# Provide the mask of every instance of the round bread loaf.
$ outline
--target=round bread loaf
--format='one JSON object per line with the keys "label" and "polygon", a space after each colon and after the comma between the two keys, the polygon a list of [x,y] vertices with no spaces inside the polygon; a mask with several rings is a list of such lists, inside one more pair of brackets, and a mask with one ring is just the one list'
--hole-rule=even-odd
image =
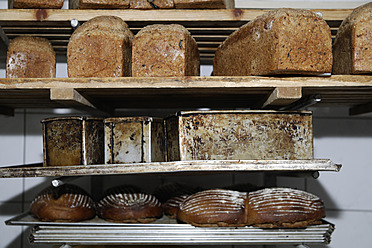
{"label": "round bread loaf", "polygon": [[30,208],[30,212],[40,220],[42,221],[65,222],[75,222],[90,219],[95,216],[95,206],[94,202],[88,194],[81,188],[75,185],[65,184],[64,185],[57,187],[50,186],[39,193],[32,202]]}
{"label": "round bread loaf", "polygon": [[183,222],[198,226],[243,226],[247,223],[246,216],[246,207],[247,193],[244,193],[236,191],[220,189],[213,189],[199,192],[190,196],[181,203],[176,218]]}
{"label": "round bread loaf", "polygon": [[154,221],[162,216],[163,212],[161,205],[158,199],[154,196],[149,194],[136,192],[127,192],[126,187],[118,186],[120,187],[115,187],[108,190],[106,195],[102,199],[98,201],[97,206],[97,215],[103,219],[113,222],[132,223],[146,223]]}
{"label": "round bread loaf", "polygon": [[284,227],[292,228],[299,227],[305,227],[310,224],[318,224],[321,218],[325,217],[325,212],[324,205],[320,198],[312,194],[300,190],[288,188],[268,188],[248,193],[248,220],[247,224],[265,228]]}
{"label": "round bread loaf", "polygon": [[174,219],[177,217],[177,213],[179,210],[179,206],[183,201],[189,197],[189,195],[182,195],[180,196],[176,196],[171,198],[165,202],[163,207],[164,211],[164,214],[168,216],[169,218]]}

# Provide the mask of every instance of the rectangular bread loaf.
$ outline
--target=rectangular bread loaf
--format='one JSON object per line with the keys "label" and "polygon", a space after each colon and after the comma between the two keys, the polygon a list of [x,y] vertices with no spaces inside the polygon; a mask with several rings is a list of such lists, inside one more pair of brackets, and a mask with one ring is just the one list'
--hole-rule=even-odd
{"label": "rectangular bread loaf", "polygon": [[172,0],[130,0],[130,8],[133,9],[169,9],[174,8],[174,1]]}
{"label": "rectangular bread loaf", "polygon": [[234,0],[174,0],[175,5],[176,9],[231,9],[235,8],[235,4]]}
{"label": "rectangular bread loaf", "polygon": [[72,9],[125,9],[129,8],[130,2],[130,0],[69,0],[69,8]]}
{"label": "rectangular bread loaf", "polygon": [[335,41],[333,45],[333,54],[334,58],[333,63],[333,74],[368,74],[372,73],[372,1],[355,9],[341,24],[337,33]]}
{"label": "rectangular bread loaf", "polygon": [[36,9],[40,8],[41,9],[61,9],[63,6],[64,0],[46,0],[42,1],[38,0],[9,0],[9,8],[20,9]]}

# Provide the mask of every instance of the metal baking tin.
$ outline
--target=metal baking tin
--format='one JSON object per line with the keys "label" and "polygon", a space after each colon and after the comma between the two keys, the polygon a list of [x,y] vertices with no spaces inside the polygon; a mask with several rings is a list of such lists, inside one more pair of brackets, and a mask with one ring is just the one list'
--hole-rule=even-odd
{"label": "metal baking tin", "polygon": [[44,166],[63,166],[80,165],[103,164],[103,145],[104,141],[103,122],[103,118],[83,117],[62,117],[58,118],[50,118],[42,120],[43,132],[43,142]]}
{"label": "metal baking tin", "polygon": [[104,119],[105,141],[105,163],[108,164],[156,162],[164,162],[166,158],[165,151],[165,138],[164,123],[163,119],[148,117],[114,117]]}
{"label": "metal baking tin", "polygon": [[238,110],[226,111],[193,111],[181,112],[174,116],[166,118],[167,153],[168,161],[211,160],[228,160],[271,159],[313,159],[313,141],[312,114],[308,111],[270,111]]}

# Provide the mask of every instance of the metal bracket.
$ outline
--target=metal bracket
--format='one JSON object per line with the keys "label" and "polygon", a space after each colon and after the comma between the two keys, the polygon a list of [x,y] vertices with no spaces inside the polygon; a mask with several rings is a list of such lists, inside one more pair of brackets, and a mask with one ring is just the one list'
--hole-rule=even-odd
{"label": "metal bracket", "polygon": [[67,244],[64,244],[59,247],[61,248],[72,248],[72,246]]}
{"label": "metal bracket", "polygon": [[75,30],[82,24],[76,19],[72,19],[70,22],[71,27]]}
{"label": "metal bracket", "polygon": [[322,98],[321,99],[321,95],[317,94],[315,95],[311,95],[303,98],[289,105],[283,107],[278,110],[298,110],[303,109],[307,107],[311,106],[317,103],[321,102]]}
{"label": "metal bracket", "polygon": [[57,187],[62,186],[62,185],[67,183],[68,182],[80,177],[81,176],[63,176],[65,177],[61,177],[53,179],[51,183],[53,187]]}

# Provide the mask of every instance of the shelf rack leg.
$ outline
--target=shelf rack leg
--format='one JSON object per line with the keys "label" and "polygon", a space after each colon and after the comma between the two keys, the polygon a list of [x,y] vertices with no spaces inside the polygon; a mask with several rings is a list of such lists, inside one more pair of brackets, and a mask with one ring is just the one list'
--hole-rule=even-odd
{"label": "shelf rack leg", "polygon": [[73,247],[67,244],[64,244],[59,247],[61,248],[71,248]]}

